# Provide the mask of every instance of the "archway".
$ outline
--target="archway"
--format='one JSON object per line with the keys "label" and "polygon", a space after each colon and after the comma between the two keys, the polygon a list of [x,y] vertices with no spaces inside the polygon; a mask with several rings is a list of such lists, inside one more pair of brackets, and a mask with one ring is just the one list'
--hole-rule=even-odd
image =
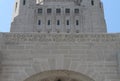
{"label": "archway", "polygon": [[23,81],[95,81],[89,77],[77,72],[65,70],[52,70],[50,71],[45,71],[34,75],[30,77]]}

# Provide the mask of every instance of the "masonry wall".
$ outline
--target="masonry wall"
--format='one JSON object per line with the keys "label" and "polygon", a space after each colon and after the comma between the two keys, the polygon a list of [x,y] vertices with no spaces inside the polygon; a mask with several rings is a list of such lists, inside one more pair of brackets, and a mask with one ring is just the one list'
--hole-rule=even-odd
{"label": "masonry wall", "polygon": [[[91,0],[86,0],[79,2],[79,0],[58,0],[60,1],[52,0],[47,0],[42,2],[45,4],[36,4],[35,1],[37,0],[28,0],[24,6],[22,0],[16,0],[15,5],[16,3],[15,9],[13,13],[14,13],[10,31],[13,32],[64,32],[84,33],[96,33],[100,32],[105,33],[106,31],[106,27],[103,10],[102,3],[101,4],[100,0],[94,0],[94,5],[91,4]],[[60,13],[56,13],[56,9],[58,9],[58,7],[61,11]],[[52,9],[52,11],[51,13],[47,13],[47,9]],[[42,13],[38,13],[38,9],[42,9]],[[68,13],[65,12],[66,9],[70,9],[70,12]],[[75,14],[74,9],[78,9],[78,13],[76,13]],[[60,24],[58,26],[57,24],[57,20],[59,20]],[[48,20],[50,20],[50,25],[46,24],[48,23]],[[69,20],[69,25],[67,25],[67,20]],[[76,20],[78,21],[78,25],[76,24]],[[38,25],[39,19],[41,23],[39,24]],[[18,3],[18,7],[17,5]]]}
{"label": "masonry wall", "polygon": [[118,52],[118,71],[120,77],[120,52]]}
{"label": "masonry wall", "polygon": [[118,68],[117,53],[119,48],[118,42],[120,41],[119,36],[119,34],[53,34],[25,33],[2,33],[2,39],[3,37],[5,43],[4,44],[1,49],[2,57],[2,68],[0,81],[23,81],[27,78],[37,73],[42,72],[48,70],[54,70],[59,69],[70,70],[74,71],[79,72],[94,79],[96,81],[120,81],[118,73]]}

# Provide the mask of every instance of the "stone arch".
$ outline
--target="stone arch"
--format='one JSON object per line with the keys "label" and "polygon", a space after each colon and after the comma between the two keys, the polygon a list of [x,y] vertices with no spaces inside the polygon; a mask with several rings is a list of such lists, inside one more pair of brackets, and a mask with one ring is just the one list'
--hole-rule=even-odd
{"label": "stone arch", "polygon": [[47,71],[41,72],[30,77],[23,81],[94,81],[94,80],[87,76],[77,72],[66,70],[49,70],[51,71]]}

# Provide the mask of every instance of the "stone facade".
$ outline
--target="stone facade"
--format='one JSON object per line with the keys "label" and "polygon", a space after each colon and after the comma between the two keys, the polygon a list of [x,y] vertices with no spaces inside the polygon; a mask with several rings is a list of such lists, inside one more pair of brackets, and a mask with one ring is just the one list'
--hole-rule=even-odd
{"label": "stone facade", "polygon": [[120,47],[120,34],[51,34],[41,33],[43,34],[37,33],[1,33],[2,38],[4,42],[5,43],[1,46],[1,50],[0,52],[2,55],[2,68],[0,81],[23,81],[29,77],[38,73],[50,70],[69,70],[81,73],[92,78],[93,80],[98,81],[120,81],[119,77],[120,77],[118,73],[119,69],[119,65],[118,64],[120,63],[118,60],[120,59],[118,56],[119,51]]}
{"label": "stone facade", "polygon": [[[24,5],[23,2],[23,0],[16,0],[15,8],[14,13],[13,19],[11,27],[11,32],[56,32],[61,33],[59,32],[66,33],[98,33],[98,32],[102,33],[106,32],[106,27],[103,10],[102,3],[101,4],[100,0],[94,0],[93,2],[90,0],[38,0],[37,2],[34,0],[24,0],[26,1]],[[48,13],[47,11],[48,9]]]}
{"label": "stone facade", "polygon": [[120,43],[120,33],[112,34],[107,34],[104,16],[102,3],[98,0],[16,0],[15,5],[12,24],[11,25],[11,33],[0,33],[0,81],[120,81]]}

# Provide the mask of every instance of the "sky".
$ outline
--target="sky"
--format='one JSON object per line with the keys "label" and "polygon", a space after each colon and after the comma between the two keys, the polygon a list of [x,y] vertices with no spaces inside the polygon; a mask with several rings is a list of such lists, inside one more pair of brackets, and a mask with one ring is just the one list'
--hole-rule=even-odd
{"label": "sky", "polygon": [[[104,10],[105,18],[107,26],[107,31],[110,33],[119,33],[120,31],[120,0],[102,0],[102,1],[104,5]],[[8,1],[4,0],[0,0],[0,32],[9,32],[10,28],[10,27],[12,16],[13,9],[14,3],[15,0],[6,0]]]}

